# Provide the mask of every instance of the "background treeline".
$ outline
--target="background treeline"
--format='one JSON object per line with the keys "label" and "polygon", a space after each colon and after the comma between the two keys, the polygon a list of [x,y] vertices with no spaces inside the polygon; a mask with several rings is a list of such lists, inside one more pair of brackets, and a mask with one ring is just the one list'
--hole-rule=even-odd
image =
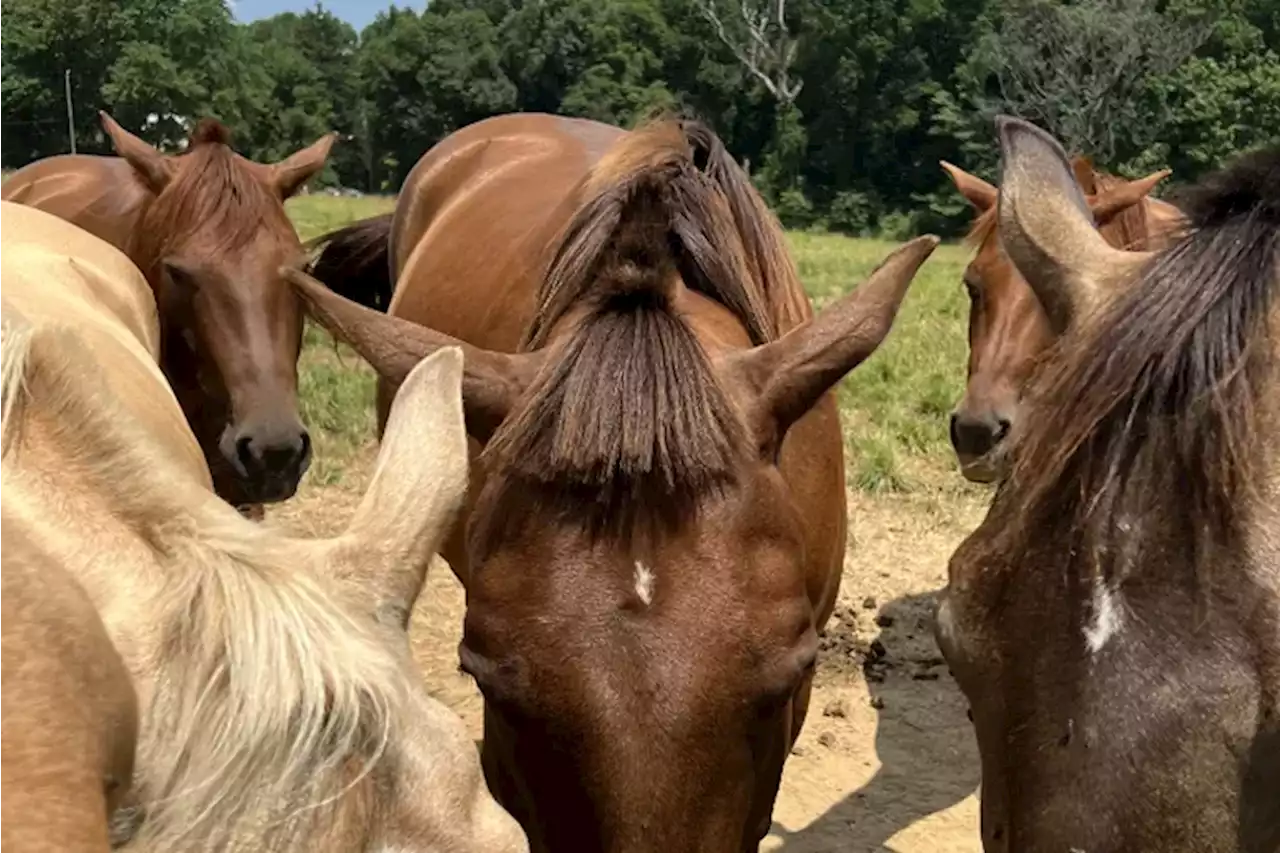
{"label": "background treeline", "polygon": [[101,107],[156,144],[173,148],[185,135],[183,120],[213,114],[234,128],[236,148],[259,161],[279,158],[333,129],[344,135],[320,183],[394,192],[420,154],[450,131],[491,114],[521,110],[584,116],[626,125],[660,108],[685,109],[711,122],[789,224],[903,236],[927,228],[954,234],[968,214],[937,165],[941,158],[990,176],[996,154],[990,118],[1001,110],[1038,121],[1109,170],[1132,175],[1169,165],[1178,180],[1190,180],[1233,153],[1280,137],[1280,0],[432,0],[424,13],[390,7],[360,33],[321,7],[240,25],[223,0],[3,0],[3,164],[7,169],[69,149],[64,83],[69,68],[79,151],[107,151],[95,114]]}

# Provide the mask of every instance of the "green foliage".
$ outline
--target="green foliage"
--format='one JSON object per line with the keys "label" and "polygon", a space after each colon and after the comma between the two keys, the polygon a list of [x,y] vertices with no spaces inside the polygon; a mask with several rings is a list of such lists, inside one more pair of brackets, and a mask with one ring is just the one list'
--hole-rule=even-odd
{"label": "green foliage", "polygon": [[[1240,150],[1276,140],[1280,126],[1280,15],[1273,0],[785,0],[785,30],[798,46],[787,74],[804,84],[793,101],[769,91],[703,12],[705,0],[432,0],[422,12],[390,6],[359,34],[322,6],[239,25],[224,0],[3,0],[3,165],[9,168],[68,149],[62,74],[71,69],[79,150],[104,154],[108,148],[95,114],[103,108],[154,143],[175,149],[196,117],[214,115],[234,129],[237,149],[256,160],[276,161],[335,129],[341,138],[318,182],[391,193],[428,148],[462,126],[501,112],[537,111],[587,117],[624,126],[663,110],[694,114],[710,122],[789,226],[902,236],[926,230],[953,235],[963,230],[971,214],[937,165],[944,158],[991,180],[998,165],[990,118],[997,110],[1031,117],[1111,171],[1133,175],[1169,165],[1178,180],[1191,180]],[[741,0],[715,0],[725,22]],[[742,39],[747,32],[735,17],[730,28]]]}

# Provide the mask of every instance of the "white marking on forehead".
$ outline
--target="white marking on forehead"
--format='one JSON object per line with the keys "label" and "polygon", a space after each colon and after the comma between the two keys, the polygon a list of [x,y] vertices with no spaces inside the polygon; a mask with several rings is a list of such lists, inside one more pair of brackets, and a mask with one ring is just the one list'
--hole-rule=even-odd
{"label": "white marking on forehead", "polygon": [[1123,628],[1125,619],[1124,603],[1118,591],[1109,589],[1102,577],[1095,577],[1093,587],[1091,620],[1082,628],[1087,647],[1091,655],[1097,655],[1114,636]]}
{"label": "white marking on forehead", "polygon": [[652,571],[640,561],[636,561],[634,578],[635,582],[635,590],[642,603],[647,606],[651,604],[653,592],[654,575]]}

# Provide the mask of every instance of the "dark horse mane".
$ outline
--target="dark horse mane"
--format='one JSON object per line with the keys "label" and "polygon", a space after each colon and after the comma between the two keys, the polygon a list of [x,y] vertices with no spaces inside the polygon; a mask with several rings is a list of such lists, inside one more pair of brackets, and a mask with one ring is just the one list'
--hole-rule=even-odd
{"label": "dark horse mane", "polygon": [[258,236],[267,225],[291,229],[281,202],[230,147],[231,132],[217,120],[207,118],[199,120],[190,137],[188,147],[178,156],[171,158],[175,167],[171,179],[145,211],[134,236],[133,256],[144,260],[143,268],[168,255],[178,244],[186,244],[197,233],[208,241],[199,250],[212,254],[231,253],[243,248]]}
{"label": "dark horse mane", "polygon": [[562,497],[575,511],[602,525],[629,529],[643,512],[665,512],[675,517],[691,509],[699,496],[732,480],[745,442],[738,415],[720,387],[700,342],[672,306],[677,287],[689,287],[726,306],[743,324],[754,343],[769,342],[810,315],[780,227],[714,133],[698,123],[662,118],[631,132],[612,147],[585,178],[577,196],[579,207],[565,229],[536,298],[536,313],[523,341],[524,350],[547,346],[552,331],[568,321],[570,330],[516,412],[492,438],[485,452],[486,462],[513,480],[539,488],[551,500]]}
{"label": "dark horse mane", "polygon": [[1079,335],[1069,337],[1033,384],[1031,429],[1019,439],[1010,487],[1001,496],[1019,502],[1028,514],[1013,533],[1019,549],[1034,548],[1037,532],[1053,518],[1069,518],[1076,553],[1094,558],[1101,575],[1124,577],[1138,552],[1153,548],[1156,535],[1183,553],[1192,553],[1197,571],[1206,568],[1211,553],[1240,546],[1250,503],[1265,485],[1266,425],[1276,409],[1266,390],[1275,370],[1269,324],[1280,283],[1280,146],[1245,155],[1179,199],[1193,227],[1181,240],[1154,257],[1098,320]]}

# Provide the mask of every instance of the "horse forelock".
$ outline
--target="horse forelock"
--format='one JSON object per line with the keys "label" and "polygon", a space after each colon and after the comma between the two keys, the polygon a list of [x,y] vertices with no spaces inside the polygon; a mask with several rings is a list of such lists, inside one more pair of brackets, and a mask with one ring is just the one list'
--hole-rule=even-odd
{"label": "horse forelock", "polygon": [[135,235],[131,254],[145,271],[180,247],[187,260],[226,256],[243,249],[265,234],[274,235],[282,240],[297,239],[280,200],[255,171],[253,164],[238,156],[228,145],[229,133],[220,123],[202,121],[193,134],[190,147],[180,156],[173,158],[176,167],[169,183],[146,209]]}
{"label": "horse forelock", "polygon": [[640,507],[672,514],[695,505],[700,496],[734,480],[742,459],[745,432],[692,328],[672,308],[673,295],[681,284],[722,304],[738,318],[755,344],[769,341],[807,316],[809,310],[777,224],[716,137],[700,125],[661,119],[632,132],[610,149],[582,183],[580,207],[567,225],[537,297],[537,311],[523,342],[526,349],[547,346],[552,332],[569,316],[573,320],[516,414],[509,418],[485,449],[487,463],[515,483],[534,484],[561,497],[604,526],[629,526]]}
{"label": "horse forelock", "polygon": [[[1015,446],[1015,465],[1007,497],[1027,508],[1029,523],[1013,525],[1000,541],[1025,549],[1048,527],[1067,519],[1076,553],[1087,555],[1101,574],[1122,576],[1161,540],[1193,554],[1196,573],[1207,570],[1212,556],[1244,546],[1251,506],[1266,487],[1268,426],[1274,416],[1275,357],[1270,335],[1280,282],[1280,181],[1273,177],[1268,198],[1261,197],[1244,161],[1210,183],[1199,195],[1205,208],[1249,183],[1255,198],[1239,210],[1204,223],[1158,255],[1082,332],[1063,340],[1061,350],[1032,383],[1033,412]],[[1272,166],[1280,173],[1280,148]]]}

